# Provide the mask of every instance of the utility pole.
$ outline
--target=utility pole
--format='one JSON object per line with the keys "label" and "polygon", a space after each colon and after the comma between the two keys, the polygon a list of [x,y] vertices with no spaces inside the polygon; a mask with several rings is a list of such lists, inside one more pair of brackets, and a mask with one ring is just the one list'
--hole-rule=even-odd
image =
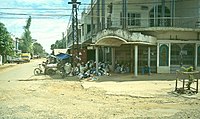
{"label": "utility pole", "polygon": [[74,68],[75,51],[74,53],[75,48],[74,44],[75,45],[76,42],[76,51],[78,59],[79,57],[79,42],[78,27],[78,19],[77,15],[78,17],[77,9],[77,5],[80,5],[81,3],[82,2],[77,2],[77,0],[70,0],[72,1],[67,3],[70,4],[72,4],[72,37],[73,41],[72,52],[72,58],[73,66]]}

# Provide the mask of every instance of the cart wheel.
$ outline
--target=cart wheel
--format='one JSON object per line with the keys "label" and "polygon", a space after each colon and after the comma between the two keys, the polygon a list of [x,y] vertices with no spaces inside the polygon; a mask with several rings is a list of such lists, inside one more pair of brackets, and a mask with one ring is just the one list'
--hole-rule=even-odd
{"label": "cart wheel", "polygon": [[42,73],[41,69],[37,68],[35,68],[34,71],[34,75],[37,76],[41,74]]}

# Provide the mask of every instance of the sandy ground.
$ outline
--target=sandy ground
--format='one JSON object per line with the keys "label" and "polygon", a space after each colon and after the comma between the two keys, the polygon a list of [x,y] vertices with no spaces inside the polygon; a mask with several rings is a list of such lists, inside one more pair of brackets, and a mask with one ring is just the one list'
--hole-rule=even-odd
{"label": "sandy ground", "polygon": [[75,118],[92,119],[97,118],[101,119],[103,118],[107,119],[136,118],[180,118],[178,119],[186,118],[199,119],[199,112],[200,98],[199,94],[191,96],[182,95],[178,95],[172,92],[173,88],[173,82],[166,81],[140,82],[141,81],[133,82],[123,82],[119,83],[113,82],[92,82],[82,81],[84,82],[55,80],[46,77],[45,81],[43,78],[40,80],[19,81],[1,82],[0,95],[0,114],[1,118],[11,118],[15,119],[28,118],[35,118],[39,119],[46,118],[56,119]]}
{"label": "sandy ground", "polygon": [[[174,92],[175,80],[167,81],[127,81],[123,82],[109,81],[104,81],[100,82],[96,81],[89,81],[83,80],[79,81],[75,81],[69,78],[64,80],[58,78],[54,79],[51,77],[41,75],[43,76],[34,76],[29,79],[23,80],[10,81],[6,80],[4,81],[0,81],[0,119],[95,119],[164,119],[200,119],[200,94],[190,95],[180,95]],[[112,76],[110,77],[103,77],[106,78],[113,78]]]}

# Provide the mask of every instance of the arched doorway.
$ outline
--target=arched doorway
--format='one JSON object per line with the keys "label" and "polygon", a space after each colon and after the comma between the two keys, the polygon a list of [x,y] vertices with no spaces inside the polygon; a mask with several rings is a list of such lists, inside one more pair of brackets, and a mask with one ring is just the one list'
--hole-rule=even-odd
{"label": "arched doorway", "polygon": [[170,21],[171,23],[170,16],[170,9],[165,6],[164,9],[164,14],[163,11],[163,7],[162,5],[158,5],[154,7],[150,10],[149,14],[150,20],[150,24],[148,24],[152,27],[158,26],[162,26],[167,27],[165,26],[170,26]]}
{"label": "arched doorway", "polygon": [[162,66],[168,66],[169,65],[168,63],[169,61],[168,60],[169,54],[168,56],[169,48],[166,44],[162,44],[160,47],[159,61],[159,65]]}

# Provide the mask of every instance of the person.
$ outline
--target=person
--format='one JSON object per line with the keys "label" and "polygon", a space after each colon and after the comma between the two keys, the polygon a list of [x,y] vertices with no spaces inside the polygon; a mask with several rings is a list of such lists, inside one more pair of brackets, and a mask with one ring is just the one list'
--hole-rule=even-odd
{"label": "person", "polygon": [[145,75],[143,74],[148,73],[149,76],[151,74],[150,67],[147,65],[145,65],[142,69],[142,75]]}

